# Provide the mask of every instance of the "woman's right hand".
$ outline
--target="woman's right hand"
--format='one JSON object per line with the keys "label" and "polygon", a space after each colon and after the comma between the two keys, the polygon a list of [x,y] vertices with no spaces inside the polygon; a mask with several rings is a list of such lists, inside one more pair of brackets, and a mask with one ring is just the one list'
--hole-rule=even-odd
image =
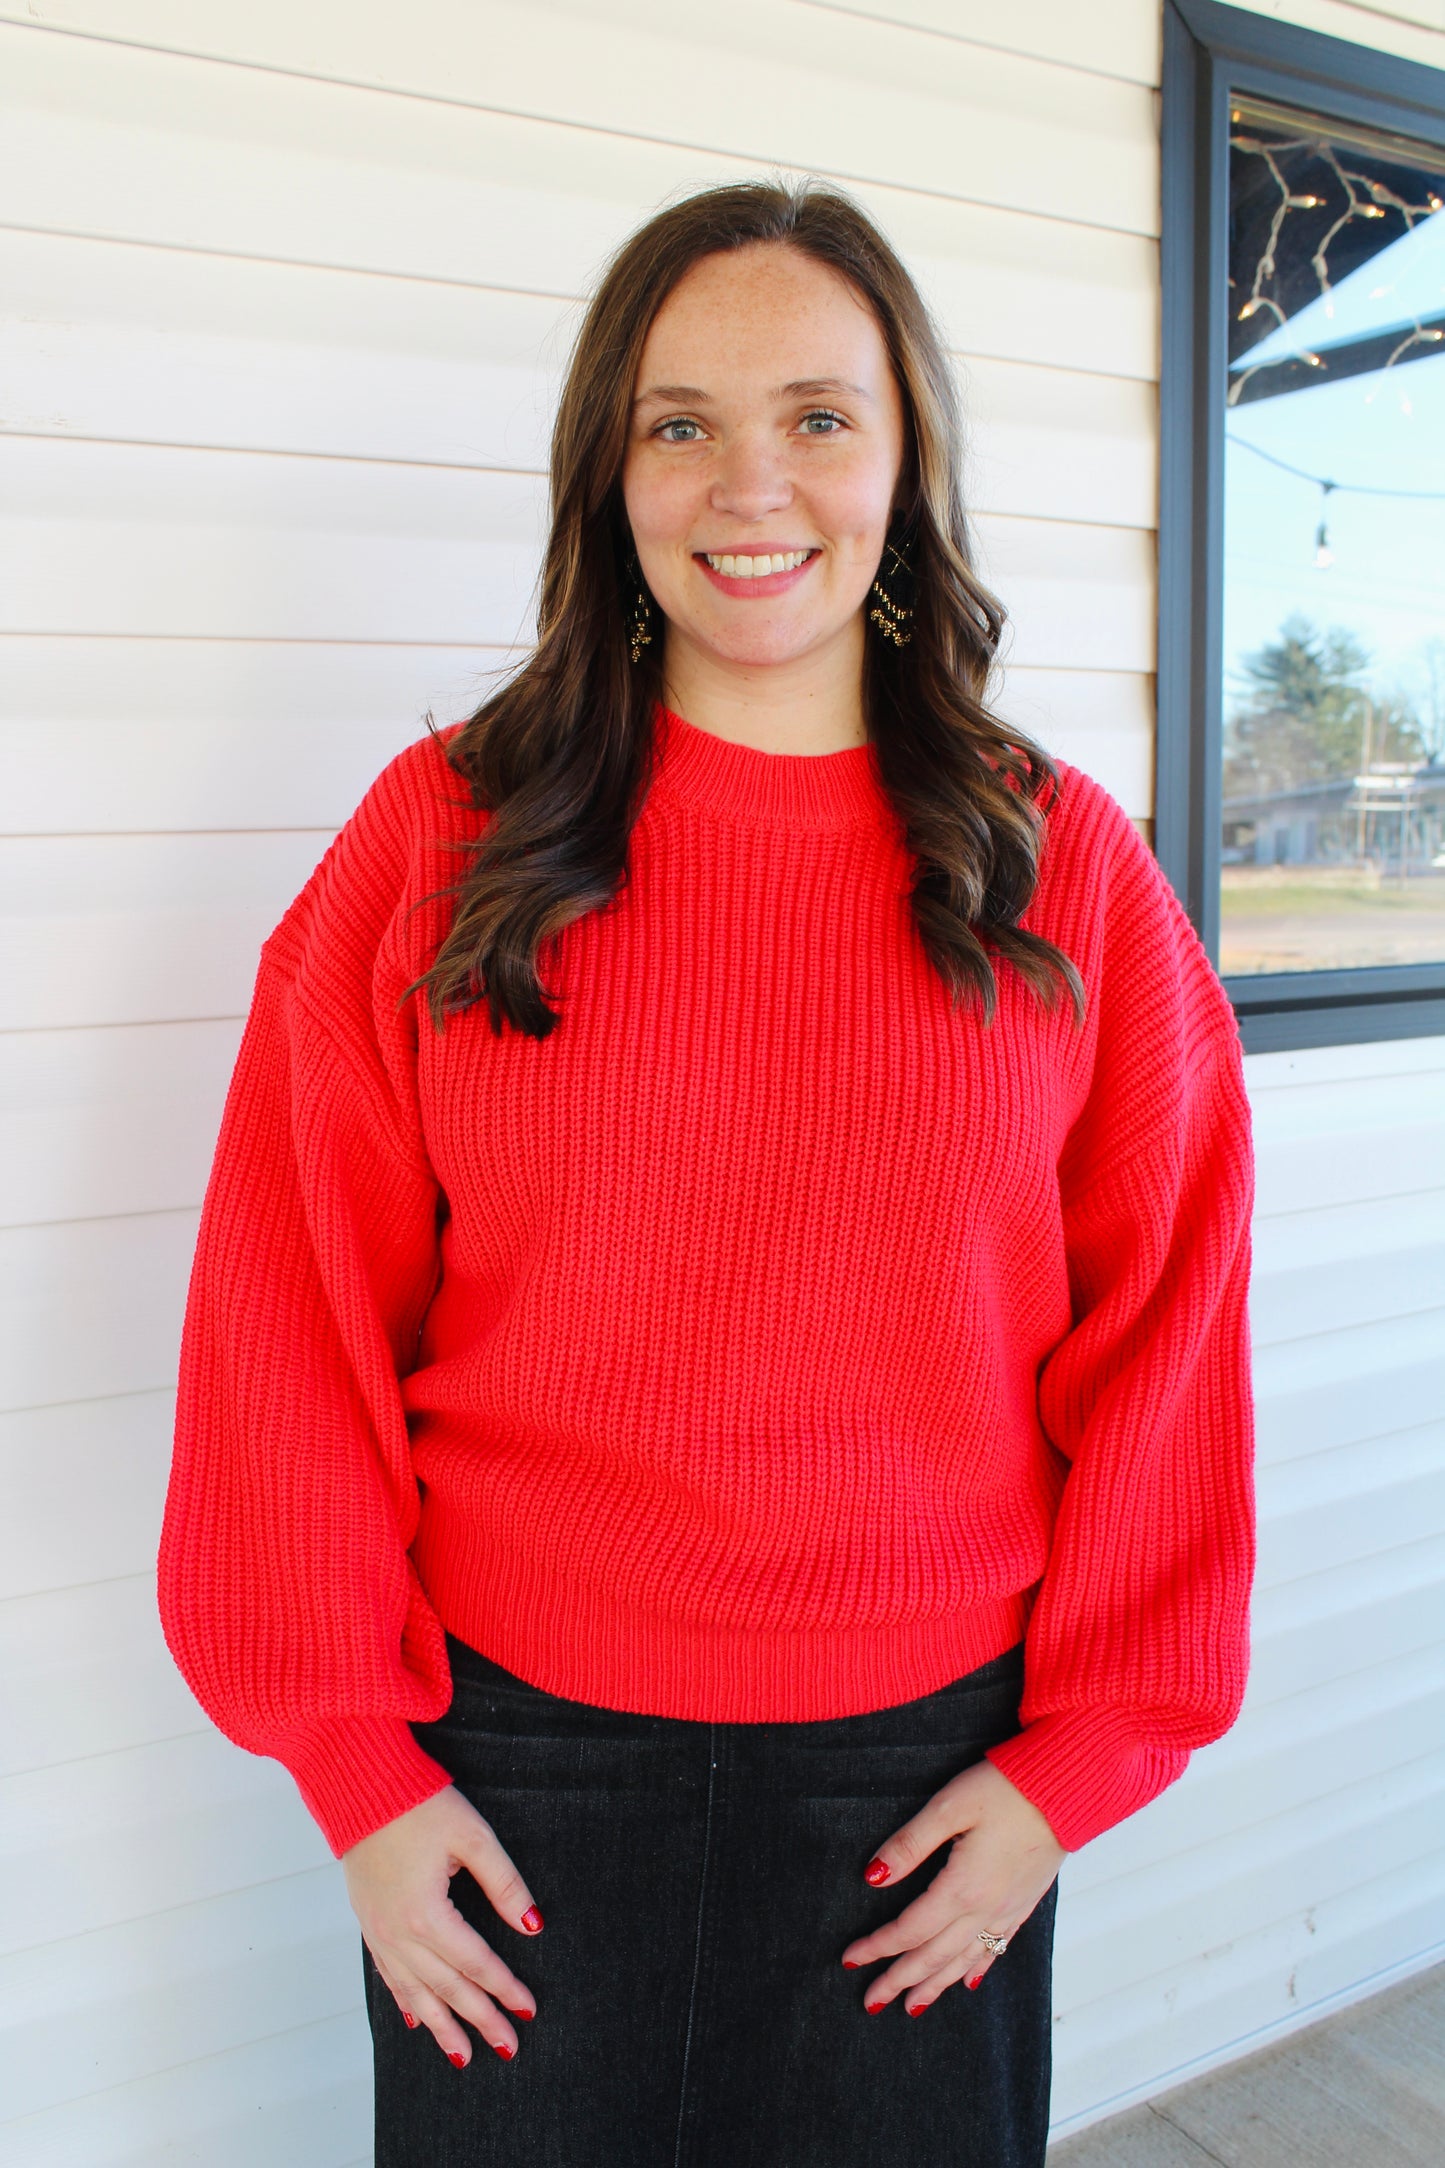
{"label": "woman's right hand", "polygon": [[502,1919],[524,1933],[538,1933],[543,1922],[530,1893],[490,1825],[453,1784],[379,1828],[340,1855],[350,1900],[374,1963],[406,2019],[425,2025],[454,2064],[469,2062],[472,2042],[458,2019],[463,2017],[507,2060],[514,2054],[519,2040],[501,2005],[527,2020],[535,2016],[535,1999],[499,1954],[468,1924],[449,1898],[449,1878],[464,1867],[470,1872]]}

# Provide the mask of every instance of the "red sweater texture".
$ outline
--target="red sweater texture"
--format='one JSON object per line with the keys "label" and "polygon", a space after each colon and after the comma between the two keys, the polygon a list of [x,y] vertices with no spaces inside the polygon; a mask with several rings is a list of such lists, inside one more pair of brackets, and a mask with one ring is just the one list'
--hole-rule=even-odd
{"label": "red sweater texture", "polygon": [[921,1697],[1024,1639],[1022,1727],[989,1755],[1073,1850],[1159,1795],[1241,1707],[1254,1555],[1253,1423],[1246,1305],[1253,1167],[1238,1034],[1224,991],[1150,851],[1101,785],[1062,762],[1027,924],[1075,959],[1089,996],[1082,1030],[1065,996],[1051,1014],[1006,963],[994,1022],[950,996],[922,947],[907,899],[913,866],[870,745],[817,756],[766,754],[658,712],[659,768],[632,834],[626,886],[544,948],[540,971],[562,1021],[544,1041],[492,1024],[484,1002],[434,1028],[422,997],[397,998],[435,956],[462,861],[444,846],[485,826],[431,734],[386,767],[265,942],[204,1201],[184,1320],[172,1466],[158,1561],[159,1612],[174,1660],[223,1734],[286,1765],[336,1855],[450,1781],[409,1727],[445,1712],[452,1691],[443,1628],[548,1692],[594,1704],[702,1721],[819,1720]]}

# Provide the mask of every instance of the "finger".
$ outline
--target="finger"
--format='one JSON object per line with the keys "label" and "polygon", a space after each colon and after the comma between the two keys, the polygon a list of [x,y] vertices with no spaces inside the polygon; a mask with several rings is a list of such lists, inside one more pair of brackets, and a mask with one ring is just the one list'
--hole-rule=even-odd
{"label": "finger", "polygon": [[[921,1989],[933,1973],[957,1967],[971,1979],[985,1971],[999,1952],[989,1952],[979,1937],[982,1929],[981,1907],[956,1907],[937,1933],[911,1941],[902,1951],[897,1962],[868,1982],[867,2003],[876,2006],[915,1986]],[[905,1922],[907,1910],[894,1922],[844,1952],[843,1963],[853,1965],[861,1961],[857,1954],[886,1939],[891,1929]],[[1021,1923],[1017,1922],[998,1931],[1007,1946]],[[983,1917],[998,1917],[992,1909]]]}
{"label": "finger", "polygon": [[[418,1939],[399,1949],[383,1945],[383,1954],[373,1953],[373,1959],[406,2020],[425,2023],[451,2058],[470,2059],[470,2042],[453,2015],[467,2019],[498,2052],[510,2057],[516,2050],[516,2036],[499,2010],[498,2003],[510,2004],[511,2014],[530,2020],[536,2016],[535,1998],[457,1915],[454,1922],[462,1943],[462,1962],[458,1965],[446,1952],[446,1921],[440,1920],[429,1930],[431,1940]],[[486,1983],[475,1978],[473,1945],[489,1960]]]}
{"label": "finger", "polygon": [[[1006,1955],[1006,1951],[990,1951],[979,1941],[975,1947],[965,1971],[965,1984],[971,1989],[976,1988],[983,1977],[998,1961]],[[1007,1945],[1011,1942],[1028,1916],[1026,1913],[1023,1918],[997,1931]]]}
{"label": "finger", "polygon": [[886,1887],[905,1878],[946,1842],[973,1827],[975,1816],[968,1806],[969,1792],[960,1781],[971,1773],[967,1769],[924,1802],[923,1807],[881,1844],[863,1869],[864,1879],[875,1887]]}
{"label": "finger", "polygon": [[969,1962],[970,1952],[977,1953],[978,1947],[969,1923],[954,1921],[940,1933],[900,1956],[895,1963],[869,1981],[864,1996],[865,2008],[873,2012],[915,1988],[920,1988],[931,1978],[955,1965],[961,1967]]}
{"label": "finger", "polygon": [[420,1978],[431,1978],[437,1964],[468,1976],[510,2008],[535,2017],[535,2002],[528,1987],[476,1929],[467,1921],[449,1896],[432,1894],[412,1911],[390,1941],[379,1944],[394,1973]]}
{"label": "finger", "polygon": [[416,2019],[416,2028],[429,2030],[441,2051],[459,2068],[471,2060],[472,2042],[448,2002],[419,1980],[403,1978],[398,1985],[398,2001],[404,2013],[409,2010]]}
{"label": "finger", "polygon": [[[953,1980],[961,1977],[969,1990],[976,1990],[985,1975],[1006,1952],[988,1950],[975,1935],[949,1980],[942,1984],[952,1984]],[[1022,1922],[1017,1922],[1001,1932],[1006,1943],[1011,1942]],[[931,1983],[923,1983],[920,1992],[927,1988]]]}
{"label": "finger", "polygon": [[501,1918],[521,1934],[532,1935],[542,1931],[543,1918],[530,1889],[488,1821],[477,1812],[457,1846],[458,1863],[466,1866]]}
{"label": "finger", "polygon": [[388,1966],[379,1959],[374,1951],[370,1951],[373,1966],[394,2000],[399,2011],[409,2028],[416,2029],[419,2022],[411,2006],[409,1991],[403,1991]]}
{"label": "finger", "polygon": [[928,1905],[924,1900],[930,1893],[906,1907],[892,1920],[849,1945],[843,1955],[844,1964],[856,1966],[914,1951],[948,1929],[958,1918],[958,1908],[941,1898]]}
{"label": "finger", "polygon": [[922,2017],[930,2006],[945,1992],[974,1969],[974,1959],[965,1951],[905,1992],[903,1996],[903,2006],[909,2017]]}
{"label": "finger", "polygon": [[[470,1926],[449,1899],[425,1936],[426,1947],[440,1963],[466,1977],[515,2013],[535,2016],[535,1999],[527,1986],[484,1938]],[[417,1968],[431,1978],[431,1969],[423,1962]]]}
{"label": "finger", "polygon": [[493,1999],[463,1974],[439,1964],[423,1982],[419,1977],[409,1989],[416,1999],[411,2005],[420,2022],[432,2032],[440,2048],[458,2068],[470,2063],[474,2044],[461,2020],[465,2020],[503,2060],[512,2060],[518,2047],[518,2034]]}
{"label": "finger", "polygon": [[914,1949],[958,1920],[968,1921],[971,1931],[987,1923],[984,1897],[968,1888],[966,1867],[957,1864],[956,1853],[925,1889],[890,1920],[849,1944],[843,1953],[843,1962],[855,1965]]}

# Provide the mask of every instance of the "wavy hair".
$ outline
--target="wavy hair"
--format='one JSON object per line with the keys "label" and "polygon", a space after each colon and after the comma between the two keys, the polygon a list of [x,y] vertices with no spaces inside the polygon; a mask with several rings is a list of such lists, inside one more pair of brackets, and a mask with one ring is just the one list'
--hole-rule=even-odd
{"label": "wavy hair", "polygon": [[984,702],[1007,612],[976,576],[962,487],[960,423],[953,377],[940,336],[909,273],[864,211],[833,186],[780,180],[708,187],[660,211],[629,237],[608,263],[584,317],[561,393],[550,449],[551,521],[541,577],[536,645],[511,681],[484,701],[445,744],[445,756],[489,821],[462,849],[472,861],[450,889],[457,906],[431,966],[401,998],[424,988],[434,1024],[485,997],[496,1034],[503,1018],[540,1040],[562,1019],[547,1003],[537,967],[540,948],[576,918],[607,905],[626,882],[629,836],[652,774],[654,714],[662,696],[661,641],[630,661],[630,535],[621,484],[637,372],[646,335],[666,297],[700,258],[760,243],[793,247],[842,276],[874,311],[902,394],[906,440],[894,538],[907,546],[916,573],[912,640],[900,650],[868,634],[862,707],[883,783],[915,862],[909,902],[926,954],[957,1000],[974,996],[991,1024],[997,1003],[996,961],[1015,969],[1050,1010],[1065,987],[1082,1022],[1085,990],[1075,965],[1057,946],[1019,925],[1035,890],[1055,767],[1041,747],[993,716]]}

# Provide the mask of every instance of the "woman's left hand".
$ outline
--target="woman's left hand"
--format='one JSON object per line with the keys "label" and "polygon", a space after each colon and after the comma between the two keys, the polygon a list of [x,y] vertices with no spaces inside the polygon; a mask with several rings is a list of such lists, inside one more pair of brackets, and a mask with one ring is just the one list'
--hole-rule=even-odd
{"label": "woman's left hand", "polygon": [[902,1992],[910,2015],[918,2014],[961,1977],[973,1988],[995,1959],[977,1939],[980,1928],[1010,1940],[1052,1885],[1065,1854],[1044,1815],[989,1761],[981,1760],[957,1774],[881,1846],[864,1876],[884,1888],[910,1874],[946,1840],[953,1839],[948,1859],[928,1887],[888,1923],[848,1945],[841,1958],[845,1966],[859,1966],[885,1956],[898,1960],[868,1982],[864,2007],[874,2012]]}

